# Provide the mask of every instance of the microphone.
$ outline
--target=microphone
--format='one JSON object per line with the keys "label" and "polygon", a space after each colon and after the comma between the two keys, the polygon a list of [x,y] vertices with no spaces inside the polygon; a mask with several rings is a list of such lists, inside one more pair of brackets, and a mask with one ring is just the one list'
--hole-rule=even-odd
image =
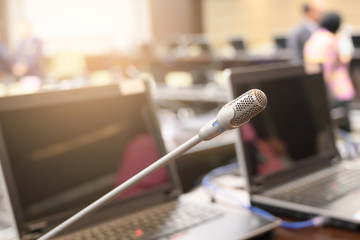
{"label": "microphone", "polygon": [[54,236],[78,220],[112,200],[120,194],[144,178],[183,154],[202,141],[210,140],[225,131],[228,130],[234,129],[249,121],[253,117],[260,113],[267,106],[267,99],[265,94],[260,90],[252,89],[223,106],[215,118],[203,126],[196,135],[178,147],[161,158],[138,173],[97,200],[57,226],[39,238],[38,240],[47,240]]}
{"label": "microphone", "polygon": [[201,140],[210,140],[227,130],[234,129],[249,121],[252,118],[258,114],[266,107],[267,103],[267,99],[265,94],[260,90],[256,89],[252,89],[243,94],[237,98],[224,105],[214,119],[210,121],[201,128],[198,134]]}

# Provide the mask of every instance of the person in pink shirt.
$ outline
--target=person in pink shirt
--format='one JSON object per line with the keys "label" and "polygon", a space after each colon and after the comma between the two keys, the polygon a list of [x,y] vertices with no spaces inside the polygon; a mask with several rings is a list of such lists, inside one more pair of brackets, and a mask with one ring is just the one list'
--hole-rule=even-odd
{"label": "person in pink shirt", "polygon": [[356,94],[355,89],[351,80],[349,72],[349,63],[351,59],[353,47],[350,39],[338,31],[341,24],[341,18],[339,14],[332,12],[324,15],[320,23],[320,28],[314,32],[306,43],[304,49],[304,61],[306,68],[314,64],[322,64],[323,69],[324,79],[328,88],[331,108],[342,107],[345,111],[345,115],[344,122],[340,124],[340,128],[347,131],[350,131],[350,124],[347,116],[348,112],[348,102],[354,98]]}

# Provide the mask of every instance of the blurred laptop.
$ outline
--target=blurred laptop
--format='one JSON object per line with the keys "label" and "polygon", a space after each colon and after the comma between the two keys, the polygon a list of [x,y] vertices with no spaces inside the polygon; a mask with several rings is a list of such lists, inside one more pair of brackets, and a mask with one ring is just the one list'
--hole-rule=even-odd
{"label": "blurred laptop", "polygon": [[233,38],[229,40],[229,42],[233,48],[234,48],[236,52],[246,52],[246,45],[244,39],[241,37],[235,37],[237,38]]}
{"label": "blurred laptop", "polygon": [[287,37],[285,36],[275,36],[273,39],[275,43],[276,49],[279,50],[283,50],[288,48],[287,43]]}
{"label": "blurred laptop", "polygon": [[[8,191],[8,202],[11,203],[18,239],[35,239],[108,192],[159,158],[165,151],[149,93],[148,85],[141,81],[134,80],[112,85],[46,92],[27,95],[5,97],[0,99],[0,154],[4,180]],[[250,237],[267,232],[278,225],[238,209],[227,209],[205,204],[196,204],[179,200],[181,191],[174,165],[170,163],[168,167],[159,170],[122,194],[109,204],[82,219],[62,233],[59,239],[171,239],[217,239],[240,239]]]}
{"label": "blurred laptop", "polygon": [[264,91],[268,99],[268,104],[266,108],[260,115],[241,127],[236,144],[237,156],[242,165],[242,170],[246,178],[252,204],[292,216],[309,217],[315,215],[327,216],[332,219],[332,223],[341,226],[353,228],[358,227],[360,222],[360,168],[357,162],[341,161],[335,145],[335,138],[329,111],[326,88],[321,73],[306,74],[302,66],[293,66],[284,64],[231,70],[230,77],[232,92],[235,96],[252,88],[257,88]]}
{"label": "blurred laptop", "polygon": [[360,36],[359,34],[355,34],[351,36],[352,42],[355,49],[359,49],[360,47]]}

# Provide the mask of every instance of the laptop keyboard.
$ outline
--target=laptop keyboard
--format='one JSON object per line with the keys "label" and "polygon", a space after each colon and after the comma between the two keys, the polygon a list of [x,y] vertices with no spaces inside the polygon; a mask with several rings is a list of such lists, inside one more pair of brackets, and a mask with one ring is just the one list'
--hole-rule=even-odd
{"label": "laptop keyboard", "polygon": [[181,231],[222,215],[222,211],[218,209],[203,206],[191,203],[177,202],[178,201],[169,203],[134,214],[127,216],[127,217],[110,221],[85,230],[73,233],[60,238],[55,238],[58,240],[111,240],[150,239],[161,239],[162,237],[169,236]]}
{"label": "laptop keyboard", "polygon": [[291,202],[314,206],[323,206],[330,203],[335,200],[343,196],[356,188],[360,187],[360,170],[346,169],[342,169],[337,172],[331,175],[321,178],[310,184],[305,185],[286,191],[274,196],[275,198]]}

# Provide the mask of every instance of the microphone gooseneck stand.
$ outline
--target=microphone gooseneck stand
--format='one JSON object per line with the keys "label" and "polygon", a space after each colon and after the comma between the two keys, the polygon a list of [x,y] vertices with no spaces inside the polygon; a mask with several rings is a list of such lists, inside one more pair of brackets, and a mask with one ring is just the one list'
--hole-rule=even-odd
{"label": "microphone gooseneck stand", "polygon": [[202,127],[196,135],[181,145],[158,160],[123,183],[94,202],[39,238],[38,240],[46,240],[54,236],[61,231],[81,218],[105,204],[138,182],[142,179],[170,162],[183,154],[202,141],[207,141],[212,139],[227,130],[238,128],[260,112],[266,107],[267,101],[266,95],[260,90],[256,89],[252,89],[243,94],[225,105],[223,107],[219,112],[216,118],[210,121]]}

